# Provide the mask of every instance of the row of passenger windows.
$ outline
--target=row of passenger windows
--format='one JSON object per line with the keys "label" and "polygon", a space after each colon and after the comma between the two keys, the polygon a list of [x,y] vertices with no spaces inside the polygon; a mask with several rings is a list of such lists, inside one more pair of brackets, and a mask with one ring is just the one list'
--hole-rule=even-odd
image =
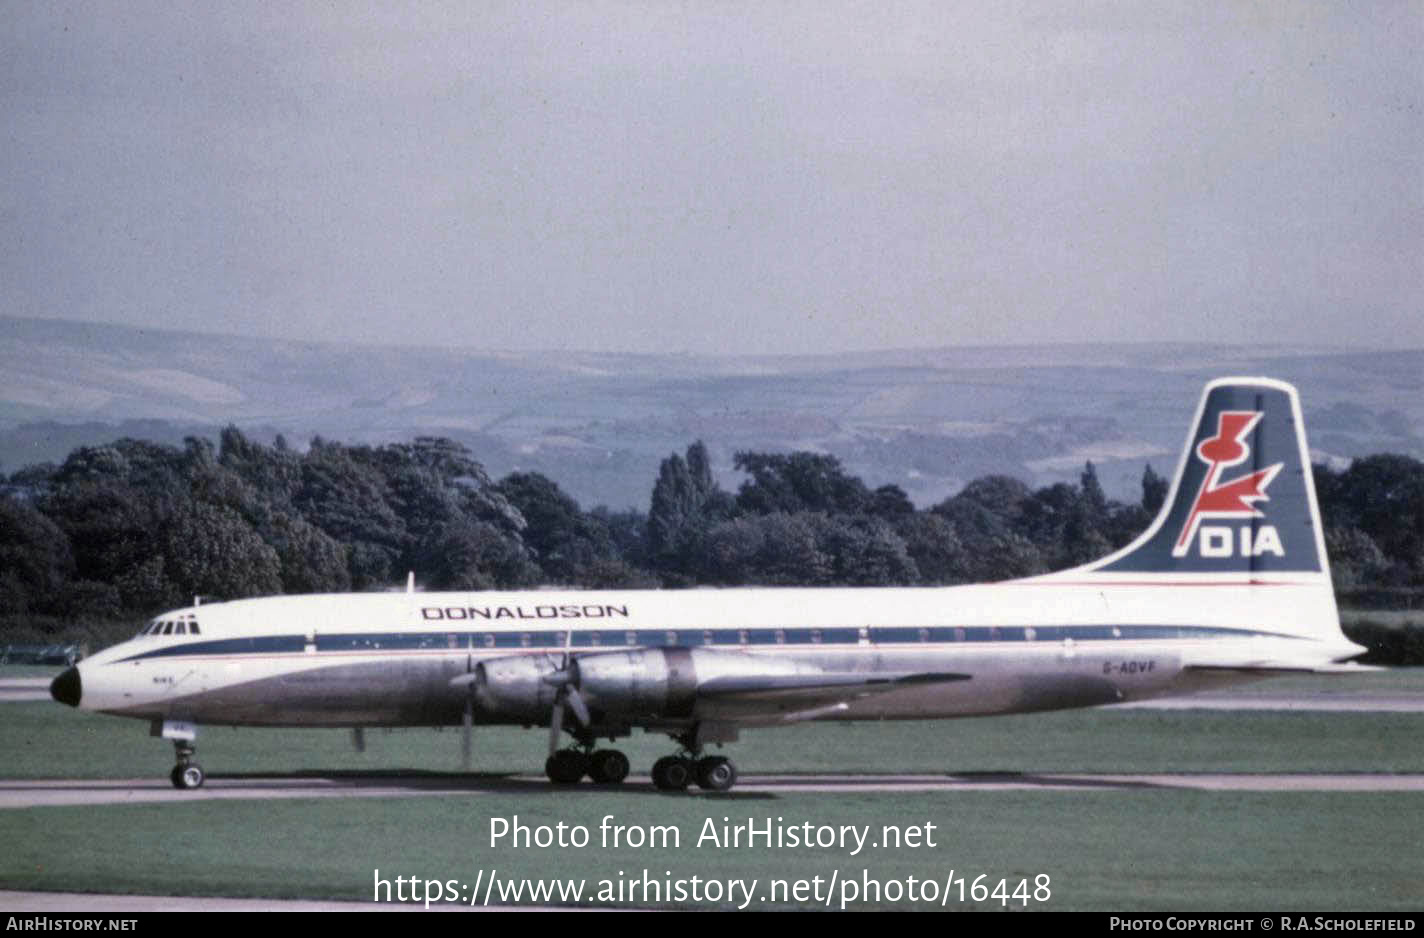
{"label": "row of passenger windows", "polygon": [[479,649],[528,648],[665,647],[912,643],[1091,640],[1131,638],[1200,638],[1204,632],[1224,631],[1155,626],[1088,626],[1006,627],[978,626],[970,627],[918,627],[656,630],[575,630],[571,643],[564,631],[530,632],[316,633],[312,641],[317,651],[340,651],[382,649]]}
{"label": "row of passenger windows", "polygon": [[[563,631],[521,632],[437,632],[323,633],[245,638],[242,642],[281,643],[284,648],[267,650],[300,650],[306,645],[314,645],[316,651],[344,651],[382,649],[479,649],[528,648],[665,647],[913,643],[1150,639],[1193,639],[1247,635],[1235,629],[1147,625],[1139,626],[1018,626],[809,628],[673,630],[581,630],[573,632],[571,642]],[[154,620],[139,635],[201,635],[197,619],[190,615],[178,618]]]}

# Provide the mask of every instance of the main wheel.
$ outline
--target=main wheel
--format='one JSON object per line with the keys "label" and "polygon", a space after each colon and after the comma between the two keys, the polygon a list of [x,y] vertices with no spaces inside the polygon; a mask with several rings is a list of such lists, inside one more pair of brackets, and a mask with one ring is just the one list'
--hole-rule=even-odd
{"label": "main wheel", "polygon": [[684,790],[692,783],[694,771],[692,760],[677,756],[667,756],[656,761],[652,769],[652,779],[657,789],[667,791]]}
{"label": "main wheel", "polygon": [[710,756],[699,759],[695,767],[698,786],[709,791],[726,791],[733,787],[737,778],[735,767],[728,758],[720,756]]}
{"label": "main wheel", "polygon": [[619,750],[597,750],[589,758],[589,776],[595,783],[608,784],[619,784],[628,776],[630,768],[629,759]]}
{"label": "main wheel", "polygon": [[547,777],[556,784],[574,784],[580,781],[588,770],[588,758],[582,753],[575,750],[558,750],[547,759],[545,768]]}
{"label": "main wheel", "polygon": [[205,778],[204,770],[196,763],[188,763],[184,765],[177,765],[170,771],[170,780],[174,787],[180,789],[196,789],[203,785]]}

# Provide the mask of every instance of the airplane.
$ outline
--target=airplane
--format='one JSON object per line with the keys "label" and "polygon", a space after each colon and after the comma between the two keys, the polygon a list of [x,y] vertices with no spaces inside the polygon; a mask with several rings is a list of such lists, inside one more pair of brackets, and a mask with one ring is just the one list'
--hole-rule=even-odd
{"label": "airplane", "polygon": [[172,740],[177,760],[169,778],[177,789],[198,788],[206,776],[194,758],[197,726],[350,727],[359,746],[365,727],[460,726],[467,769],[474,725],[548,726],[547,777],[556,784],[623,782],[630,770],[626,755],[596,742],[627,737],[636,728],[667,734],[679,748],[651,766],[656,789],[726,791],[735,784],[738,769],[726,756],[706,754],[707,746],[736,741],[741,730],[829,720],[924,720],[1087,707],[1191,693],[1278,674],[1374,670],[1345,661],[1366,651],[1340,632],[1297,390],[1267,378],[1227,378],[1206,385],[1168,496],[1151,527],[1128,546],[1084,567],[1000,583],[944,587],[846,588],[738,588],[674,591],[417,592],[383,593],[276,596],[197,605],[159,615],[136,636],[79,662],[52,681],[52,697],[69,706],[150,721],[152,734]]}

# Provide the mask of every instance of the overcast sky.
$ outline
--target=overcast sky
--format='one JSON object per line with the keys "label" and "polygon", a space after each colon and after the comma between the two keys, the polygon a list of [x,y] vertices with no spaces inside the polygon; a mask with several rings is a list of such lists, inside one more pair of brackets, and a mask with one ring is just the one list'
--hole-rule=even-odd
{"label": "overcast sky", "polygon": [[529,349],[795,353],[965,344],[1159,339],[1424,346],[1424,7],[1419,3],[1187,2],[1024,3],[609,3],[303,4],[1,3],[0,313],[266,336]]}

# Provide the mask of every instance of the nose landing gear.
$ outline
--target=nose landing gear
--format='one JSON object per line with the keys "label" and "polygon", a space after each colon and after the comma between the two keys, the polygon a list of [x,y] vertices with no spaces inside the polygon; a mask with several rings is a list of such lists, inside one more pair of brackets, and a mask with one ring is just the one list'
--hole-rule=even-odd
{"label": "nose landing gear", "polygon": [[201,766],[192,759],[195,754],[195,747],[191,740],[174,739],[176,763],[170,773],[170,781],[176,789],[195,789],[201,787],[205,780],[205,773]]}

